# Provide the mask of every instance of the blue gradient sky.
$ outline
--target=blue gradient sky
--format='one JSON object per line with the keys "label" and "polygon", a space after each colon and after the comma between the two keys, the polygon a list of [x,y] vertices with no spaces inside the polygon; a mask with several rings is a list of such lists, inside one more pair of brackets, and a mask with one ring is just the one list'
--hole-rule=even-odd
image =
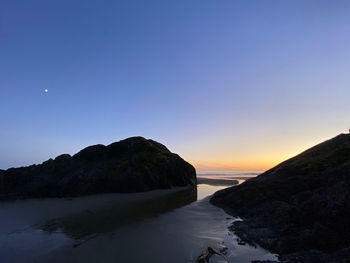
{"label": "blue gradient sky", "polygon": [[73,154],[85,146],[98,143],[108,144],[131,136],[140,135],[160,141],[192,163],[200,170],[235,169],[265,169],[321,141],[346,131],[350,125],[350,1],[229,1],[225,0],[163,1],[77,1],[71,0],[49,1],[32,1],[1,0],[0,8],[0,168],[38,163],[62,153]]}

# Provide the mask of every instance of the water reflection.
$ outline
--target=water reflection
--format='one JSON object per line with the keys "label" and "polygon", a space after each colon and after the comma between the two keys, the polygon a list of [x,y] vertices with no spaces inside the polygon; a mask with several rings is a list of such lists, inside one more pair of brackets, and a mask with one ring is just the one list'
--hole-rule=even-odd
{"label": "water reflection", "polygon": [[[261,249],[238,244],[236,236],[227,230],[234,219],[230,217],[221,209],[210,204],[208,195],[229,185],[216,185],[200,184],[197,189],[181,188],[153,191],[145,193],[125,194],[108,194],[78,197],[71,200],[63,199],[51,199],[29,200],[5,204],[0,204],[0,254],[1,262],[21,263],[25,262],[78,263],[76,262],[93,263],[97,262],[112,263],[119,262],[168,263],[193,262],[209,245],[217,250],[226,249],[229,262],[247,263],[257,259],[266,260],[272,260],[276,257]],[[212,261],[216,263],[223,261]]]}
{"label": "water reflection", "polygon": [[[226,249],[229,262],[245,263],[249,263],[253,260],[259,259],[264,260],[272,260],[276,259],[273,255],[259,248],[248,246],[243,246],[237,243],[237,237],[228,231],[228,226],[232,223],[233,219],[226,214],[223,210],[210,204],[209,197],[205,198],[166,213],[156,217],[130,222],[119,227],[113,232],[96,236],[83,242],[78,247],[71,244],[64,245],[57,249],[51,252],[38,257],[36,262],[67,263],[75,263],[79,262],[90,263],[101,262],[105,263],[126,262],[159,263],[187,263],[194,262],[204,249],[210,246],[220,251]],[[204,189],[209,190],[206,185],[201,185],[197,188],[199,193]],[[217,260],[213,259],[213,263],[224,262],[221,257]]]}
{"label": "water reflection", "polygon": [[124,225],[130,224],[132,222],[154,217],[177,208],[188,204],[197,200],[197,189],[187,188],[178,191],[169,193],[155,198],[148,198],[146,197],[132,198],[132,193],[129,200],[117,200],[108,204],[101,208],[93,209],[89,209],[77,214],[57,219],[51,220],[42,225],[38,225],[37,227],[49,233],[60,231],[64,232],[68,236],[75,239],[82,239],[104,233],[109,233]]}
{"label": "water reflection", "polygon": [[199,184],[198,187],[198,200],[200,200],[211,195],[215,192],[220,190],[226,187],[226,186],[217,185]]}

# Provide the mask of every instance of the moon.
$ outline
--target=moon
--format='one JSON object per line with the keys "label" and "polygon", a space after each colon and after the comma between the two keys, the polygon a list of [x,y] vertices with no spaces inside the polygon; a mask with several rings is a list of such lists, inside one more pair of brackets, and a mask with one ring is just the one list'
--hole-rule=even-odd
{"label": "moon", "polygon": [[48,89],[45,89],[44,92],[47,93],[48,91]]}

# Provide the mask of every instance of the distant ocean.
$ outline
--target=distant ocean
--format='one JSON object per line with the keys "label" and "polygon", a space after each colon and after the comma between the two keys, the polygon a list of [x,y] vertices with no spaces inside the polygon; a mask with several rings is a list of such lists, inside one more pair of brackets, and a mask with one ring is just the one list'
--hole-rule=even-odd
{"label": "distant ocean", "polygon": [[265,171],[259,170],[255,170],[257,171],[197,171],[197,175],[200,176],[229,176],[227,175],[236,176],[247,176],[251,177],[252,176],[256,176],[264,172]]}

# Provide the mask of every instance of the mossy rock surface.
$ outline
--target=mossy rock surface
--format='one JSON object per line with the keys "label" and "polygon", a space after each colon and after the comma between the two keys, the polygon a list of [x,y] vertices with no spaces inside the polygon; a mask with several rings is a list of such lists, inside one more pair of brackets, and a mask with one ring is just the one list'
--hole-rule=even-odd
{"label": "mossy rock surface", "polygon": [[132,137],[106,146],[102,145],[89,146],[72,156],[65,154],[58,156],[54,159],[50,159],[39,165],[17,168],[13,168],[0,172],[0,199],[39,197],[52,197],[75,196],[98,193],[125,192],[138,192],[189,185],[195,188],[196,182],[196,173],[194,167],[182,159],[179,155],[172,153],[163,145],[155,141],[146,139],[142,137]]}

